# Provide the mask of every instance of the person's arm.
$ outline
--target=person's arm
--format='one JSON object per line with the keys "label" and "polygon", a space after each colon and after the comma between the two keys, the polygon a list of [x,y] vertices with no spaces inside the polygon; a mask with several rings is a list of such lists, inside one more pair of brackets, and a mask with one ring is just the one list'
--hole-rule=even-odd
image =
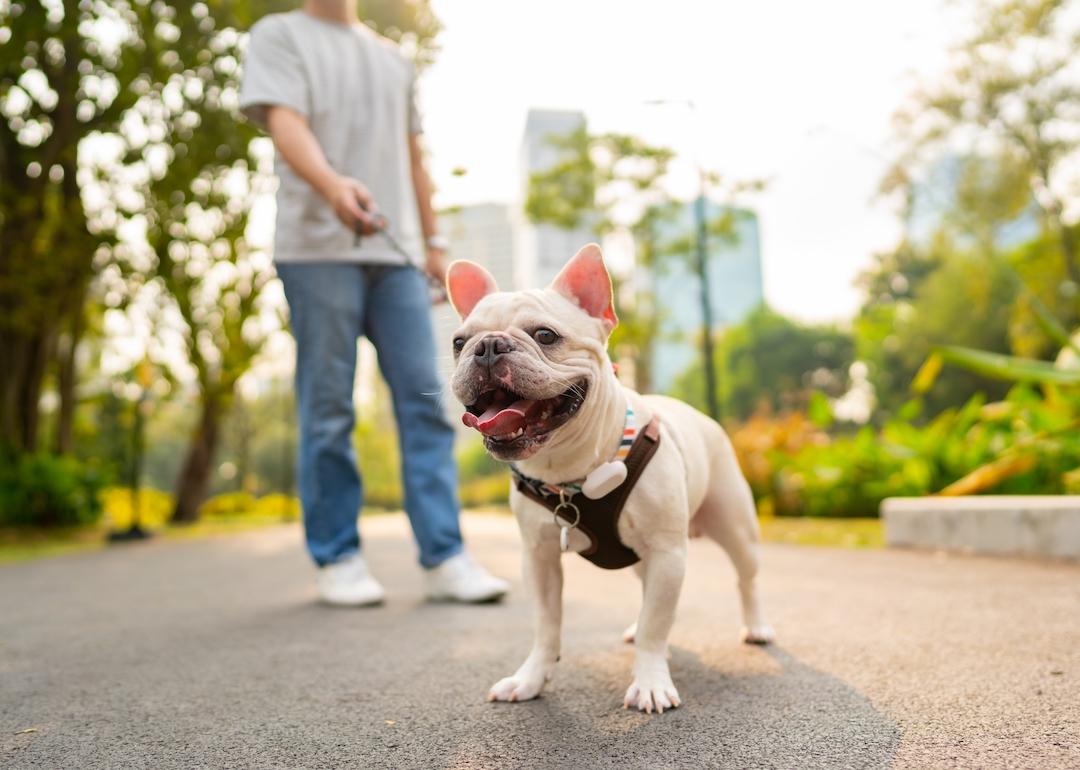
{"label": "person's arm", "polygon": [[446,267],[446,253],[444,249],[431,247],[429,243],[431,239],[439,234],[435,212],[432,203],[432,185],[425,166],[423,150],[420,140],[420,134],[410,133],[408,139],[410,153],[412,182],[416,198],[422,233],[425,241],[427,272],[441,283],[445,281]]}
{"label": "person's arm", "polygon": [[356,231],[358,223],[372,227],[374,221],[371,213],[376,211],[375,203],[369,190],[357,180],[339,175],[331,168],[322,149],[304,117],[289,107],[274,105],[267,108],[266,119],[267,127],[276,149],[292,170],[314,188],[331,206],[340,220],[351,230]]}

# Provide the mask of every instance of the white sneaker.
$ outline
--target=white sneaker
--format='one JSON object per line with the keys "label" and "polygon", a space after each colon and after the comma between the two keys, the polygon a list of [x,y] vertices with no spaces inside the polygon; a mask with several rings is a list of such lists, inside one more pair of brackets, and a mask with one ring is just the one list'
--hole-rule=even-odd
{"label": "white sneaker", "polygon": [[358,554],[352,554],[339,561],[320,568],[317,577],[317,586],[321,600],[328,604],[342,606],[369,606],[382,603],[385,596],[385,590],[370,573],[362,557]]}
{"label": "white sneaker", "polygon": [[509,586],[507,582],[490,574],[466,553],[462,553],[448,559],[434,568],[426,570],[424,576],[426,598],[435,601],[451,601],[467,603],[480,603],[497,601],[507,593]]}

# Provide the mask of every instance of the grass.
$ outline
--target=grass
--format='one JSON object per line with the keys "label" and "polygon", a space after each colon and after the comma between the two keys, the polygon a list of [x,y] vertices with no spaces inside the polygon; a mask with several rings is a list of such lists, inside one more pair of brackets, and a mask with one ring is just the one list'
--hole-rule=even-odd
{"label": "grass", "polygon": [[812,546],[851,548],[880,548],[884,546],[884,533],[881,519],[872,518],[765,517],[760,520],[763,540],[767,542]]}
{"label": "grass", "polygon": [[0,528],[0,563],[18,562],[40,557],[53,556],[74,552],[92,550],[103,547],[105,543],[103,530],[97,527],[81,528],[38,529],[30,528]]}
{"label": "grass", "polygon": [[[24,561],[32,559],[100,549],[106,546],[108,530],[101,525],[82,528],[56,529],[0,528],[0,564]],[[207,518],[190,525],[168,525],[151,529],[154,539],[177,540],[202,538],[232,534],[284,523],[281,517],[251,514],[241,516]]]}

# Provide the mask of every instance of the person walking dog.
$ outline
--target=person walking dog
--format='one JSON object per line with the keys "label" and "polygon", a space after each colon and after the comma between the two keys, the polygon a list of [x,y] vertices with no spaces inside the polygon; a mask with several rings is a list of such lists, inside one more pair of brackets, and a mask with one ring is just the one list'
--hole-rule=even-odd
{"label": "person walking dog", "polygon": [[362,501],[362,482],[352,444],[355,417],[353,397],[358,337],[366,335],[377,351],[380,368],[390,388],[402,452],[404,501],[425,575],[425,592],[429,599],[474,602],[495,600],[506,594],[508,583],[487,573],[462,547],[452,429],[440,406],[428,281],[444,282],[447,243],[439,236],[420,142],[421,124],[416,104],[414,66],[397,46],[359,22],[355,0],[305,0],[298,10],[264,16],[251,29],[240,95],[241,112],[271,135],[277,152],[276,171],[279,178],[274,259],[286,293],[297,350],[296,389],[300,430],[299,485],[307,547],[318,567],[317,584],[321,599],[331,604],[361,606],[381,603],[385,592],[362,559],[357,520]]}

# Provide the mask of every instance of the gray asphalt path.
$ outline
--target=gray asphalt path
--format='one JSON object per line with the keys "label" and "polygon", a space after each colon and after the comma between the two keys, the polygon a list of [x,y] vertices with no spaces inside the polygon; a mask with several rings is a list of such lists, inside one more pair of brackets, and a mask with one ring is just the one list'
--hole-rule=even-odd
{"label": "gray asphalt path", "polygon": [[[488,704],[483,698],[489,684],[513,671],[529,647],[531,612],[519,580],[503,606],[456,607],[424,605],[404,517],[387,515],[364,522],[367,555],[390,592],[386,607],[370,610],[336,610],[315,605],[312,576],[295,526],[202,541],[148,543],[0,568],[0,766],[7,768],[799,768],[1080,768],[1080,566],[912,553],[767,546],[762,589],[781,641],[771,650],[740,646],[732,570],[714,545],[696,541],[672,643],[672,673],[686,705],[658,717],[620,710],[633,653],[618,637],[637,610],[638,589],[632,574],[602,572],[578,558],[568,558],[564,654],[554,683],[540,700],[522,704]],[[496,572],[515,577],[519,568],[516,530],[511,519],[476,516],[465,521],[473,551]]]}

